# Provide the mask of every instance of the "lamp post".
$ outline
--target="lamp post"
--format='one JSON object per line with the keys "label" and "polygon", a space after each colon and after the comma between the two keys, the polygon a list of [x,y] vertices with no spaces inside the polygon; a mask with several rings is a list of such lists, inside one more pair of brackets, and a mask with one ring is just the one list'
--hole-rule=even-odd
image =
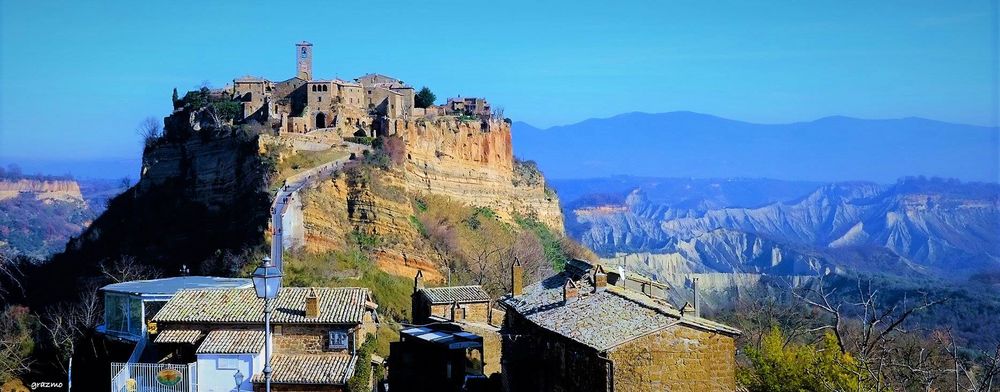
{"label": "lamp post", "polygon": [[242,391],[241,387],[244,380],[245,380],[245,376],[243,375],[239,369],[236,370],[238,371],[234,374],[234,378],[236,386],[236,391],[238,392]]}
{"label": "lamp post", "polygon": [[271,370],[270,362],[271,356],[270,302],[277,297],[281,286],[282,273],[277,267],[273,266],[269,257],[265,257],[261,266],[256,269],[252,277],[257,297],[264,300],[265,340],[265,365],[263,370],[263,374],[265,379],[265,391],[270,392]]}

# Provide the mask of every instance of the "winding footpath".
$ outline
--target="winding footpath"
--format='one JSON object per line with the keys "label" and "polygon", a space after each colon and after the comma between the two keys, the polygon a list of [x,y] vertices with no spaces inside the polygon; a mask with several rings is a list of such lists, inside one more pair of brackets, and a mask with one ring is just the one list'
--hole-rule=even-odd
{"label": "winding footpath", "polygon": [[[338,171],[342,169],[345,164],[351,160],[351,156],[362,157],[365,150],[369,150],[370,146],[354,143],[345,142],[341,145],[346,145],[348,154],[341,158],[327,162],[289,177],[278,190],[271,207],[271,223],[272,229],[271,258],[277,268],[282,269],[282,252],[293,244],[292,240],[286,243],[286,223],[290,223],[289,230],[297,226],[302,226],[300,210],[294,212],[293,216],[288,216],[289,208],[301,208],[301,204],[298,199],[298,191],[319,181],[330,178]],[[285,222],[289,218],[298,219],[298,222]],[[289,235],[290,240],[296,239],[294,233]]]}

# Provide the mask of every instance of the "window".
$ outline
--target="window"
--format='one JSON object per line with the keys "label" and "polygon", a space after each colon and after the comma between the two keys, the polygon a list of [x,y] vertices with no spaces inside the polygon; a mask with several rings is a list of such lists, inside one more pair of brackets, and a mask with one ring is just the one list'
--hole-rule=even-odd
{"label": "window", "polygon": [[138,336],[142,334],[143,330],[143,322],[142,313],[143,305],[141,299],[129,296],[117,294],[105,294],[105,322],[106,328],[110,331],[128,334]]}
{"label": "window", "polygon": [[241,361],[237,358],[233,357],[219,357],[217,360],[217,369],[233,369],[231,370],[239,369]]}
{"label": "window", "polygon": [[337,330],[332,330],[328,332],[328,349],[347,349],[348,345],[348,335],[346,332]]}

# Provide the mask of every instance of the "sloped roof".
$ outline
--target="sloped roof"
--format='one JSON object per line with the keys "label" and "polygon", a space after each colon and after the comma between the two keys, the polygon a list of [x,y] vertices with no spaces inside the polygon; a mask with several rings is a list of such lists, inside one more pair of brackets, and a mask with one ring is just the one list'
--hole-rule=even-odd
{"label": "sloped roof", "polygon": [[252,287],[252,280],[243,278],[225,278],[206,276],[182,276],[168,278],[130,281],[106,285],[101,288],[102,291],[135,294],[173,294],[182,289],[215,289],[238,288]]}
{"label": "sloped roof", "polygon": [[240,354],[259,353],[264,347],[265,335],[263,330],[215,330],[209,332],[197,350],[197,353],[234,354]]}
{"label": "sloped roof", "polygon": [[[354,373],[357,356],[345,354],[313,354],[287,355],[275,354],[272,358],[272,384],[309,384],[344,385]],[[264,383],[263,374],[258,373],[253,376],[252,383]]]}
{"label": "sloped roof", "polygon": [[180,343],[195,344],[204,334],[199,330],[177,329],[171,329],[169,330],[160,331],[157,335],[154,340],[155,343]]}
{"label": "sloped roof", "polygon": [[490,296],[478,285],[472,285],[468,286],[452,286],[446,287],[424,288],[418,292],[433,304],[450,304],[456,302],[462,303],[475,302],[486,302],[490,301]]}
{"label": "sloped roof", "polygon": [[[243,289],[203,290],[180,290],[152,319],[157,322],[180,322],[254,324],[263,323],[263,300],[257,298],[254,289],[252,287]],[[361,323],[366,310],[370,308],[370,294],[367,288],[336,288],[318,287],[314,288],[319,300],[319,316],[309,319],[305,315],[305,298],[310,288],[306,287],[283,287],[273,302],[272,322],[278,324],[354,324]]]}
{"label": "sloped roof", "polygon": [[666,301],[622,288],[610,285],[604,290],[594,292],[591,282],[585,277],[576,281],[579,288],[578,297],[564,303],[562,289],[568,276],[563,272],[540,282],[527,286],[522,296],[508,297],[501,300],[508,308],[543,328],[598,350],[605,351],[644,335],[676,325],[684,325],[730,335],[740,334],[739,330],[709,320],[688,316],[684,317]]}

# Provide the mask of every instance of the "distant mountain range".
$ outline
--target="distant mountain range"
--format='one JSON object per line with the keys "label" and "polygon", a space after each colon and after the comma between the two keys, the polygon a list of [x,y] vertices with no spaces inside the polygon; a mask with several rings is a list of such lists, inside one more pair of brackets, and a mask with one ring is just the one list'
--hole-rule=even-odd
{"label": "distant mountain range", "polygon": [[[563,197],[568,233],[604,256],[623,254],[644,254],[650,271],[654,273],[721,272],[743,272],[788,275],[814,274],[819,271],[851,271],[955,279],[1000,272],[1000,184],[964,183],[953,180],[906,178],[890,186],[861,181],[817,185],[809,183],[754,179],[707,180],[634,178],[622,177],[614,179],[552,181]],[[591,193],[585,189],[602,189]]]}
{"label": "distant mountain range", "polygon": [[592,119],[569,125],[540,129],[522,122],[513,123],[513,145],[518,156],[536,161],[549,178],[589,178],[622,175],[662,177],[724,178],[740,177],[822,181],[826,182],[860,180],[891,183],[904,176],[919,175],[958,178],[967,181],[998,182],[999,128],[954,124],[919,118],[869,120],[844,117],[827,117],[813,121],[785,124],[755,124],[689,112],[656,113],[629,113],[603,119]]}

